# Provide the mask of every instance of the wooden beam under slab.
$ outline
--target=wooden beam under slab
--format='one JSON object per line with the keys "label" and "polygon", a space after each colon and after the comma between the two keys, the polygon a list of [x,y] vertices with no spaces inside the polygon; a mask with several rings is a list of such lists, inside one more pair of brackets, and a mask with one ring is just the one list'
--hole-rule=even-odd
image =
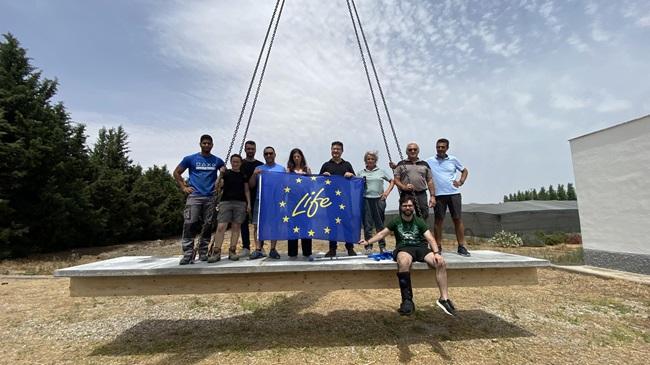
{"label": "wooden beam under slab", "polygon": [[[169,295],[256,292],[313,291],[325,292],[329,291],[351,289],[394,289],[398,288],[395,270],[373,270],[369,271],[317,271],[279,272],[243,274],[195,275],[101,276],[70,276],[70,295],[74,297]],[[505,286],[518,285],[533,285],[538,283],[536,267],[513,267],[509,268],[476,268],[448,270],[448,286],[453,287]],[[436,288],[435,270],[412,270],[412,278],[413,288]]]}

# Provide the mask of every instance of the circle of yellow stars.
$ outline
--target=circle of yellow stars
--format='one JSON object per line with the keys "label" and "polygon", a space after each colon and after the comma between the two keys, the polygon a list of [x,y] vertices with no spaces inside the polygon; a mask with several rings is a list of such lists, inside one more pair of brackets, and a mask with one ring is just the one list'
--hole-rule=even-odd
{"label": "circle of yellow stars", "polygon": [[[330,234],[333,229],[328,226],[322,228],[324,234]],[[290,218],[287,214],[282,217],[282,223],[290,223]],[[280,208],[287,208],[287,201],[283,200],[278,203]],[[292,190],[290,186],[286,186],[282,189],[284,193],[289,194]],[[292,230],[293,233],[298,234],[300,233],[300,227],[294,226]],[[309,237],[314,237],[316,233],[312,228],[307,233]],[[297,177],[299,178],[295,178],[295,183],[300,185],[303,181],[303,177]],[[338,197],[343,197],[343,193],[338,189],[333,193]],[[342,219],[339,217],[335,217],[335,224],[339,225],[342,223]],[[337,206],[342,211],[346,209],[346,205],[342,203]],[[332,182],[329,178],[324,181],[325,185],[331,185]],[[318,176],[310,176],[310,181],[317,181]]]}

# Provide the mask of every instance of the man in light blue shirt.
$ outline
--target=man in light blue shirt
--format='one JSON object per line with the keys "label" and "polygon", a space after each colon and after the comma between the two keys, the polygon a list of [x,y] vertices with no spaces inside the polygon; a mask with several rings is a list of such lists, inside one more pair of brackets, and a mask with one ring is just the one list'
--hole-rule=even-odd
{"label": "man in light blue shirt", "polygon": [[[455,156],[448,155],[449,143],[447,139],[441,138],[436,143],[436,155],[426,160],[432,171],[436,194],[436,204],[434,208],[434,236],[439,245],[442,241],[442,228],[447,209],[448,208],[454,224],[458,245],[457,251],[459,255],[466,256],[471,256],[465,247],[464,226],[462,219],[462,202],[459,187],[463,185],[466,180],[468,175],[468,171]],[[460,178],[456,181],[457,172],[461,173]]]}
{"label": "man in light blue shirt", "polygon": [[[274,147],[268,146],[263,149],[263,155],[266,163],[258,166],[253,173],[249,180],[249,186],[251,189],[256,188],[254,209],[252,217],[252,221],[254,226],[254,236],[256,245],[256,249],[250,255],[249,259],[258,259],[266,256],[265,255],[262,250],[264,242],[258,239],[257,230],[260,205],[258,180],[260,174],[268,172],[285,172],[284,167],[276,163],[275,164],[276,153]],[[269,252],[269,257],[273,259],[280,259],[280,256],[276,249],[277,240],[271,240],[271,248]]]}

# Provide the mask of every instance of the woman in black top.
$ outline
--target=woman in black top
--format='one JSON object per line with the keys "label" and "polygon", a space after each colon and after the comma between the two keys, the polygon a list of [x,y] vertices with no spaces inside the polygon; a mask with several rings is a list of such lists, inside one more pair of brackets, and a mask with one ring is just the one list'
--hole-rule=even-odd
{"label": "woman in black top", "polygon": [[242,163],[241,155],[235,154],[230,157],[231,168],[224,172],[222,178],[222,186],[223,192],[219,203],[217,220],[218,224],[216,232],[212,240],[211,253],[208,259],[209,264],[221,260],[221,248],[228,225],[231,224],[231,240],[228,258],[234,261],[239,259],[236,253],[236,246],[239,238],[241,225],[244,222],[246,215],[251,211],[250,194],[248,183],[248,177],[240,170]]}
{"label": "woman in black top", "polygon": [[[307,164],[302,151],[297,148],[291,150],[289,159],[287,163],[286,172],[293,173],[304,175],[311,175],[311,171]],[[309,261],[313,261],[312,248],[312,239],[301,239],[301,245],[303,256],[307,257]],[[288,255],[291,260],[297,258],[298,252],[298,239],[288,240]]]}

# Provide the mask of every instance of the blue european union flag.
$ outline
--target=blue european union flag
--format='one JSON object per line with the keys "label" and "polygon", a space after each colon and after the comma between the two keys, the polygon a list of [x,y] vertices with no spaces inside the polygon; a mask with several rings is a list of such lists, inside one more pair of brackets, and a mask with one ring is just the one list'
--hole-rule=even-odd
{"label": "blue european union flag", "polygon": [[346,242],[355,242],[359,240],[362,221],[363,205],[364,179],[356,177],[348,178],[338,176],[302,175],[287,173],[278,173],[268,172],[260,175],[260,205],[258,221],[258,237],[262,240],[279,240],[305,238],[319,239]]}

